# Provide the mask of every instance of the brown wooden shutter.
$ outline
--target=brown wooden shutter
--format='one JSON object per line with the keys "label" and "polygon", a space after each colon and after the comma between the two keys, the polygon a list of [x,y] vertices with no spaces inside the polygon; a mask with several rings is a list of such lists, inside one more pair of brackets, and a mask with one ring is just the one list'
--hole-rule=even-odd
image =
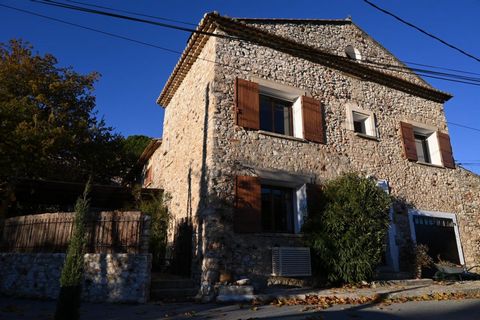
{"label": "brown wooden shutter", "polygon": [[261,186],[259,177],[245,176],[237,176],[235,182],[235,201],[234,224],[234,231],[240,233],[246,233],[261,232]]}
{"label": "brown wooden shutter", "polygon": [[450,139],[448,134],[440,132],[437,132],[439,147],[442,159],[443,164],[445,167],[454,169],[455,167],[452,151]]}
{"label": "brown wooden shutter", "polygon": [[303,124],[304,138],[310,141],[320,143],[325,143],[325,135],[323,123],[323,112],[322,107],[320,101],[310,97],[302,96],[302,102]]}
{"label": "brown wooden shutter", "polygon": [[308,216],[313,215],[317,213],[318,213],[321,208],[322,204],[322,187],[321,185],[311,184],[307,184],[306,186],[307,200]]}
{"label": "brown wooden shutter", "polygon": [[260,126],[259,111],[259,89],[257,83],[237,78],[236,77],[235,84],[235,104],[236,120],[236,124],[245,128],[253,129],[258,130]]}
{"label": "brown wooden shutter", "polygon": [[414,161],[418,161],[418,157],[417,155],[415,142],[413,126],[411,124],[403,122],[400,122],[400,126],[401,130],[403,144],[405,157],[409,160]]}

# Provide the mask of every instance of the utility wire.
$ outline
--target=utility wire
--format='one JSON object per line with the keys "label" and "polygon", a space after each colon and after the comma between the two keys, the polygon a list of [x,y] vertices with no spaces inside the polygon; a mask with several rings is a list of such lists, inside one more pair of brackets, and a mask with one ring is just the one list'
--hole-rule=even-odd
{"label": "utility wire", "polygon": [[449,124],[460,127],[467,129],[469,129],[475,131],[480,132],[480,128],[476,128],[474,127],[468,126],[461,124],[450,122],[446,122]]}
{"label": "utility wire", "polygon": [[368,0],[363,0],[364,2],[378,10],[386,14],[407,25],[428,36],[455,50],[461,53],[466,56],[470,57],[478,62],[480,62],[480,58],[477,57],[456,46],[449,43],[417,26],[386,10],[376,5]]}
{"label": "utility wire", "polygon": [[[178,54],[182,53],[179,51],[145,42],[123,36],[115,34],[84,26],[59,19],[50,17],[25,10],[11,7],[4,5],[6,7],[16,10],[21,11],[39,16],[59,22],[75,26],[92,31],[103,34],[133,42],[160,49],[166,51]],[[420,75],[427,77],[434,78],[442,80],[450,81],[478,86],[480,84],[471,82],[455,80],[442,77],[434,76],[421,73]],[[399,68],[398,66],[387,65],[385,64],[381,64],[380,68],[382,68],[385,70],[391,70],[392,67]],[[415,73],[410,70],[405,71],[399,70],[395,70],[402,73],[406,73],[416,75]],[[470,79],[473,81],[480,81],[480,79]],[[416,71],[420,72],[424,70],[418,69]],[[380,64],[373,62],[369,62],[367,63]],[[219,36],[216,34],[212,34],[210,34],[214,36]],[[235,40],[239,40],[236,37]]]}
{"label": "utility wire", "polygon": [[131,14],[144,17],[151,18],[159,20],[171,22],[187,25],[193,26],[197,26],[197,24],[189,22],[182,21],[168,18],[156,16],[144,14],[142,13],[124,10],[114,8],[105,6],[96,5],[88,3],[78,1],[68,0],[64,0],[68,2],[79,4],[95,8],[105,9],[117,12]]}
{"label": "utility wire", "polygon": [[[30,0],[37,3],[38,3],[72,10],[101,15],[138,22],[156,25],[157,26],[195,33],[198,33],[211,36],[243,41],[249,41],[247,40],[225,35],[221,35],[209,32],[204,32],[189,28],[180,27],[168,24],[155,22],[150,20],[141,19],[129,16],[114,14],[107,12],[85,8],[83,7],[70,5],[52,0]],[[434,73],[434,71],[415,68],[419,75],[431,78],[448,81],[479,86],[480,84],[480,78],[475,78],[443,73],[444,74],[428,75]],[[381,69],[391,70],[385,67],[395,68],[395,71],[416,75],[412,70],[407,67],[389,65],[371,61],[367,63],[381,65]],[[399,68],[407,70],[406,71],[398,70]],[[443,77],[448,75],[451,79]],[[344,57],[338,56],[336,57],[344,59]],[[305,50],[299,49],[300,52]]]}
{"label": "utility wire", "polygon": [[[150,20],[140,19],[133,17],[115,14],[98,10],[94,10],[78,6],[71,5],[51,0],[30,0],[33,2],[72,10],[101,15],[138,22],[150,24],[162,27],[202,34],[217,37],[235,40],[248,41],[248,40],[238,38],[226,35],[221,35],[209,32],[200,31],[195,29],[181,27],[168,24],[155,22]],[[426,77],[453,82],[476,85],[479,85],[467,81],[480,82],[480,78],[462,79],[462,76],[451,74],[447,74],[443,74],[455,78],[460,78],[461,81],[457,81],[437,76],[430,76],[423,74],[419,74]],[[402,66],[382,64],[385,66],[389,66],[397,69],[402,68],[408,71],[403,73],[416,74],[411,72],[412,68]],[[431,73],[434,71],[415,68],[417,72]],[[381,64],[377,62],[367,61],[371,64]],[[83,2],[66,0],[67,1],[75,3],[81,3]],[[105,7],[111,10],[116,10],[116,9]],[[98,8],[103,6],[94,6]],[[300,48],[299,51],[303,51]],[[337,56],[343,58],[343,57]]]}
{"label": "utility wire", "polygon": [[[92,4],[79,1],[65,0],[67,2],[79,4],[91,7],[110,10],[116,12],[126,13],[149,18],[172,22],[193,26],[197,26],[197,23],[189,22],[151,15],[144,14],[142,13],[125,10],[118,9],[110,7],[97,5]],[[418,63],[407,61],[400,61],[407,64],[421,66],[436,69],[461,73],[476,75],[480,75],[480,73],[478,73],[454,69],[431,65]],[[379,57],[374,57],[378,59],[386,60],[386,59]],[[404,67],[407,68],[409,67]]]}
{"label": "utility wire", "polygon": [[170,24],[153,21],[134,17],[92,9],[87,8],[79,6],[71,5],[63,3],[50,0],[30,0],[33,2],[46,5],[57,7],[88,13],[107,16],[131,21],[144,23],[161,27],[182,31],[193,33],[206,35],[235,40],[241,40],[238,38],[233,36],[216,34],[209,32],[198,30],[191,28],[183,27]]}
{"label": "utility wire", "polygon": [[64,20],[41,14],[27,10],[3,4],[0,4],[0,7],[2,7],[21,12],[39,17],[40,17],[61,23],[73,26],[94,32],[117,38],[136,43],[152,47],[172,53],[181,54],[182,52],[164,47],[145,42],[116,34],[89,27],[71,22]]}
{"label": "utility wire", "polygon": [[[60,19],[19,8],[6,5],[0,3],[0,7],[2,7],[21,12],[27,14],[35,16],[54,21],[94,32],[108,36],[120,39],[134,43],[143,45],[155,48],[164,51],[180,55],[182,52],[172,49],[141,41],[113,33],[100,30],[82,25],[74,23]],[[234,69],[242,71],[246,71],[240,68],[232,66],[215,61],[199,57],[197,57],[198,59],[215,64]],[[480,128],[477,128],[457,123],[450,122],[446,121],[447,124],[475,131],[480,132]],[[429,119],[435,121],[435,119]]]}

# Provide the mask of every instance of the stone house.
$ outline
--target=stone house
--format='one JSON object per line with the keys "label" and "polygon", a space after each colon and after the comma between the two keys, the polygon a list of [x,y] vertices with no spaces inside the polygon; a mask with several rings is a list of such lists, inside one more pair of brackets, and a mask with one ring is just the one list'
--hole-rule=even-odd
{"label": "stone house", "polygon": [[399,272],[409,268],[405,255],[410,241],[427,243],[433,251],[452,261],[469,266],[480,262],[480,177],[456,165],[453,158],[443,105],[451,96],[432,87],[409,69],[350,20],[233,19],[209,12],[200,22],[157,101],[165,110],[163,142],[147,158],[144,170],[148,175],[148,186],[164,189],[170,196],[169,209],[176,221],[187,218],[194,226],[192,277],[198,281],[203,295],[210,296],[221,272],[231,272],[234,278],[249,277],[258,285],[264,285],[270,276],[304,276],[310,273],[309,254],[302,243],[301,225],[315,199],[318,185],[345,172],[355,171],[375,178],[386,191],[406,201],[395,204],[390,211],[391,223],[384,269],[390,272]]}

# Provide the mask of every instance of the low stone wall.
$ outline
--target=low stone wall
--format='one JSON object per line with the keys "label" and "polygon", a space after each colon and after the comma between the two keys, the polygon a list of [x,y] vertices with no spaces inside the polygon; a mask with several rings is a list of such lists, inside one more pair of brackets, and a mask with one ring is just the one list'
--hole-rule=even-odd
{"label": "low stone wall", "polygon": [[[149,296],[151,263],[151,254],[125,254],[85,254],[85,270],[82,299],[86,301],[99,302],[116,302],[143,303],[147,301]],[[38,298],[57,299],[60,288],[59,280],[65,257],[64,253],[0,253],[0,292],[7,295],[32,298]]]}

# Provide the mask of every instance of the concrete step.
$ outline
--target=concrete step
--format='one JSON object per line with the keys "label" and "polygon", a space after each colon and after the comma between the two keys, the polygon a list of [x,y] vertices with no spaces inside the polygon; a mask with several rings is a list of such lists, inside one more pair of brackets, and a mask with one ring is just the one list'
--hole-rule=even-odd
{"label": "concrete step", "polygon": [[154,289],[177,289],[190,288],[194,288],[195,284],[193,280],[189,279],[174,279],[170,280],[164,279],[158,279],[152,278],[151,284],[151,288]]}
{"label": "concrete step", "polygon": [[175,289],[171,288],[163,289],[151,288],[150,297],[150,301],[163,300],[186,301],[190,300],[198,293],[198,289],[194,288],[177,288]]}

